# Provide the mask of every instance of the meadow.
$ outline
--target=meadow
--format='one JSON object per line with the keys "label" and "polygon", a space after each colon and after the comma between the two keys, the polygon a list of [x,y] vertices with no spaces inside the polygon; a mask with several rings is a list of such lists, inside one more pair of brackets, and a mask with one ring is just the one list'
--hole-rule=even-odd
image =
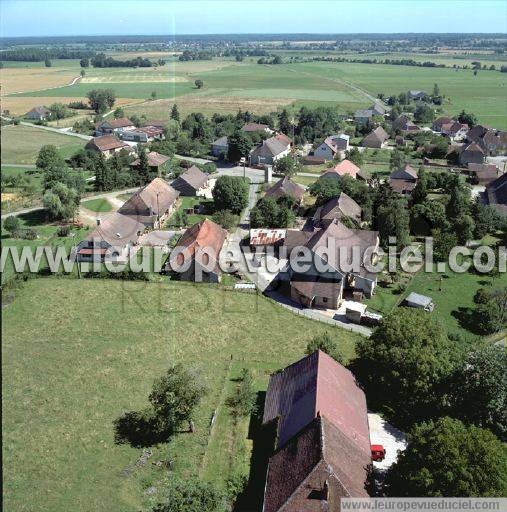
{"label": "meadow", "polygon": [[[3,408],[10,413],[3,416],[4,504],[8,510],[29,511],[82,511],[86,510],[135,511],[143,509],[149,501],[142,492],[151,485],[157,486],[167,472],[151,462],[170,459],[175,474],[187,477],[197,475],[223,485],[227,478],[239,472],[248,474],[252,442],[247,439],[248,417],[234,422],[225,401],[234,387],[233,380],[245,366],[253,371],[257,390],[266,390],[269,373],[302,357],[307,341],[320,332],[331,331],[338,339],[347,359],[353,355],[357,335],[294,315],[262,296],[228,291],[213,286],[171,282],[148,283],[66,278],[39,278],[27,282],[3,310]],[[195,413],[195,434],[179,433],[169,444],[154,447],[152,456],[144,467],[135,466],[142,450],[114,443],[113,420],[126,411],[144,409],[154,379],[160,376],[168,366],[178,361],[196,368],[210,389]],[[210,420],[216,410],[216,424],[210,432]]]}

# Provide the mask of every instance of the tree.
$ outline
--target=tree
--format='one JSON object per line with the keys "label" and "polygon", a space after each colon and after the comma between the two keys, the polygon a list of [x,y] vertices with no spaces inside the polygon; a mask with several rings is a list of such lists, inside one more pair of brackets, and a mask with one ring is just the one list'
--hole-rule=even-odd
{"label": "tree", "polygon": [[469,354],[463,365],[456,371],[453,380],[452,405],[454,414],[463,421],[480,427],[489,429],[505,442],[507,435],[507,354],[505,350],[495,345],[489,345]]}
{"label": "tree", "polygon": [[287,109],[283,109],[280,113],[278,118],[279,124],[279,129],[282,133],[286,134],[290,134],[292,129],[292,125],[290,119]]}
{"label": "tree", "polygon": [[458,116],[458,121],[463,124],[466,124],[471,128],[477,124],[477,119],[475,115],[471,113],[466,113],[463,109],[460,114]]}
{"label": "tree", "polygon": [[160,429],[165,432],[172,434],[177,430],[186,422],[191,423],[193,412],[203,396],[206,392],[206,387],[200,381],[195,373],[179,364],[169,368],[164,376],[156,380],[149,396],[149,400],[154,412]]}
{"label": "tree", "polygon": [[65,105],[61,103],[53,103],[47,108],[50,110],[51,114],[51,118],[56,120],[63,119],[72,115],[66,105]]}
{"label": "tree", "polygon": [[437,228],[432,231],[433,239],[433,254],[435,261],[439,262],[443,262],[448,260],[449,254],[452,249],[458,245],[458,241],[457,236],[453,233]]}
{"label": "tree", "polygon": [[356,366],[359,379],[365,387],[369,402],[374,407],[379,407],[389,419],[394,420],[399,426],[406,426],[435,415],[447,403],[444,384],[457,364],[461,353],[457,344],[448,339],[442,326],[434,317],[430,316],[424,311],[407,308],[396,308],[396,311],[386,316],[370,338],[359,341],[357,347],[358,360]]}
{"label": "tree", "polygon": [[81,77],[83,78],[86,74],[85,70],[83,69],[81,69],[80,72]]}
{"label": "tree", "polygon": [[218,210],[229,210],[235,214],[239,214],[248,204],[248,198],[249,186],[247,181],[240,177],[226,176],[220,176],[217,180],[214,188],[212,192],[215,206]]}
{"label": "tree", "polygon": [[124,108],[118,107],[114,110],[113,115],[114,119],[119,119],[125,117],[125,113],[123,109]]}
{"label": "tree", "polygon": [[437,97],[440,96],[440,91],[439,87],[437,83],[435,83],[433,89],[433,97]]}
{"label": "tree", "polygon": [[113,107],[116,100],[116,96],[113,89],[94,89],[89,91],[86,95],[89,101],[90,107],[97,113],[102,113],[106,112],[108,108],[110,109]]}
{"label": "tree", "polygon": [[139,163],[136,168],[138,176],[138,185],[144,185],[152,181],[156,177],[156,173],[152,171],[150,167],[146,150],[141,144],[138,150]]}
{"label": "tree", "polygon": [[418,123],[427,124],[432,123],[435,118],[435,114],[432,107],[428,105],[418,105],[415,110],[414,115],[414,120]]}
{"label": "tree", "polygon": [[330,178],[320,178],[311,185],[308,190],[312,196],[316,197],[316,205],[319,206],[325,203],[330,199],[340,194],[341,188],[338,180]]}
{"label": "tree", "polygon": [[180,116],[177,105],[175,104],[174,103],[171,109],[170,116],[171,119],[176,121],[179,122],[180,120]]}
{"label": "tree", "polygon": [[243,157],[247,157],[249,152],[252,147],[252,140],[245,133],[241,131],[237,131],[231,135],[228,139],[228,150],[227,159],[231,162],[237,162]]}
{"label": "tree", "polygon": [[424,201],[413,205],[410,210],[410,229],[413,234],[420,235],[429,236],[433,230],[439,228],[445,231],[450,227],[446,217],[445,207],[441,202],[428,199]]}
{"label": "tree", "polygon": [[46,58],[45,61],[45,67],[51,67],[52,65],[52,63],[50,59],[48,58]]}
{"label": "tree", "polygon": [[409,227],[410,221],[409,211],[406,207],[405,200],[401,197],[393,197],[388,203],[379,207],[377,212],[376,221],[379,231],[380,242],[383,247],[389,246],[389,237],[396,237],[396,246],[400,249],[406,246],[410,243],[410,231]]}
{"label": "tree", "polygon": [[346,151],[346,158],[360,168],[363,164],[363,156],[359,149],[353,146],[350,150]]}
{"label": "tree", "polygon": [[80,61],[80,65],[82,68],[86,68],[89,67],[90,63],[89,59],[87,58],[82,58]]}
{"label": "tree", "polygon": [[57,167],[63,167],[64,163],[63,159],[58,152],[56,146],[52,145],[43,145],[39,151],[38,156],[36,162],[36,167],[42,170]]}
{"label": "tree", "polygon": [[111,171],[107,163],[103,154],[99,154],[95,159],[93,165],[93,170],[95,177],[94,186],[97,191],[105,191],[112,190],[114,186],[111,174]]}
{"label": "tree", "polygon": [[311,354],[317,350],[321,350],[330,356],[338,362],[343,365],[344,363],[344,359],[342,354],[339,348],[337,339],[332,337],[328,332],[321,334],[314,337],[308,342],[305,353],[307,354]]}
{"label": "tree", "polygon": [[221,226],[226,230],[230,230],[237,225],[238,221],[238,216],[233,214],[230,210],[221,210],[216,212],[213,216],[213,221]]}
{"label": "tree", "polygon": [[394,171],[403,168],[406,162],[406,154],[401,151],[397,149],[395,149],[391,152],[390,159],[390,163],[389,165],[391,170]]}
{"label": "tree", "polygon": [[389,496],[406,497],[480,497],[505,496],[507,492],[507,448],[489,431],[473,426],[466,426],[458,420],[446,417],[418,425],[410,432],[408,448],[399,455],[398,461],[391,468],[386,479],[385,488]]}
{"label": "tree", "polygon": [[5,230],[9,232],[14,237],[19,230],[21,226],[21,222],[19,218],[15,215],[14,215],[7,217],[4,221],[3,226]]}
{"label": "tree", "polygon": [[204,84],[202,80],[200,79],[198,79],[194,81],[195,85],[198,89],[201,89],[202,88]]}
{"label": "tree", "polygon": [[251,372],[247,369],[243,368],[239,381],[239,384],[227,401],[227,405],[232,409],[234,414],[238,416],[248,416],[255,410],[257,394],[253,385],[253,377]]}
{"label": "tree", "polygon": [[295,175],[301,170],[301,166],[299,162],[296,158],[291,155],[287,155],[275,161],[273,168],[274,172],[290,177]]}
{"label": "tree", "polygon": [[502,221],[501,215],[492,205],[484,205],[479,197],[472,205],[472,217],[475,221],[475,231],[474,235],[475,239],[482,239],[487,234],[491,234],[501,229]]}
{"label": "tree", "polygon": [[427,175],[425,169],[421,166],[418,173],[418,179],[415,187],[412,193],[411,198],[413,204],[423,203],[427,198],[428,190],[428,180]]}
{"label": "tree", "polygon": [[473,219],[470,215],[466,214],[461,217],[455,220],[454,227],[457,237],[459,243],[464,245],[470,240],[472,240],[475,228],[475,224]]}
{"label": "tree", "polygon": [[171,479],[169,484],[165,491],[166,497],[163,501],[154,506],[153,512],[224,512],[226,509],[226,498],[223,493],[210,483],[191,479],[179,481]]}
{"label": "tree", "polygon": [[154,89],[151,93],[151,99],[154,100],[157,98],[157,93]]}
{"label": "tree", "polygon": [[73,218],[79,206],[80,198],[76,190],[70,188],[63,183],[55,183],[51,189],[46,191],[43,197],[43,206],[48,212],[50,218],[56,220],[69,220]]}

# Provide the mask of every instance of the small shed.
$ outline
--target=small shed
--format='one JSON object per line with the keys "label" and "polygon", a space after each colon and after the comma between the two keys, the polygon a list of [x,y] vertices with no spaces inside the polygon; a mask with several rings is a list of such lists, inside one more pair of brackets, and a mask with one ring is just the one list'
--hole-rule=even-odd
{"label": "small shed", "polygon": [[426,296],[413,292],[412,292],[405,298],[405,304],[410,307],[418,308],[423,309],[426,311],[433,311],[434,307],[435,306],[431,297]]}

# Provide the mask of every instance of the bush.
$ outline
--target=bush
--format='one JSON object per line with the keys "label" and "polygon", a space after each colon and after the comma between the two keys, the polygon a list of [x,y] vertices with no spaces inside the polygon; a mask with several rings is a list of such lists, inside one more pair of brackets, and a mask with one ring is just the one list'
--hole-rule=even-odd
{"label": "bush", "polygon": [[5,219],[3,225],[4,229],[13,235],[17,233],[19,231],[21,224],[21,222],[17,216],[10,216]]}
{"label": "bush", "polygon": [[330,356],[334,359],[341,364],[344,364],[344,360],[338,346],[338,342],[336,338],[332,338],[329,333],[326,333],[316,336],[309,341],[306,348],[306,354],[311,354],[317,350],[321,350]]}
{"label": "bush", "polygon": [[256,393],[253,387],[253,378],[251,372],[244,368],[242,372],[239,385],[236,389],[231,397],[227,401],[227,405],[233,409],[234,414],[240,416],[248,416],[255,410],[256,404]]}
{"label": "bush", "polygon": [[38,238],[37,232],[33,229],[27,229],[22,232],[22,238],[26,240],[34,240]]}
{"label": "bush", "polygon": [[66,225],[64,226],[60,226],[57,231],[57,236],[62,237],[67,237],[70,235],[71,229],[70,231],[70,226]]}
{"label": "bush", "polygon": [[213,216],[213,221],[221,226],[226,230],[230,230],[238,224],[239,217],[228,210],[222,210],[217,212]]}

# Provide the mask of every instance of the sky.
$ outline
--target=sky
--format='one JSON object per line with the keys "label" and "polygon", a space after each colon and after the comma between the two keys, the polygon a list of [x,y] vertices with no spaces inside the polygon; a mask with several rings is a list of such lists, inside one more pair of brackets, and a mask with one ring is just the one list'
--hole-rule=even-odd
{"label": "sky", "polygon": [[4,37],[23,36],[102,35],[226,34],[236,33],[341,33],[460,32],[507,33],[507,0],[141,0],[0,0],[0,35]]}

